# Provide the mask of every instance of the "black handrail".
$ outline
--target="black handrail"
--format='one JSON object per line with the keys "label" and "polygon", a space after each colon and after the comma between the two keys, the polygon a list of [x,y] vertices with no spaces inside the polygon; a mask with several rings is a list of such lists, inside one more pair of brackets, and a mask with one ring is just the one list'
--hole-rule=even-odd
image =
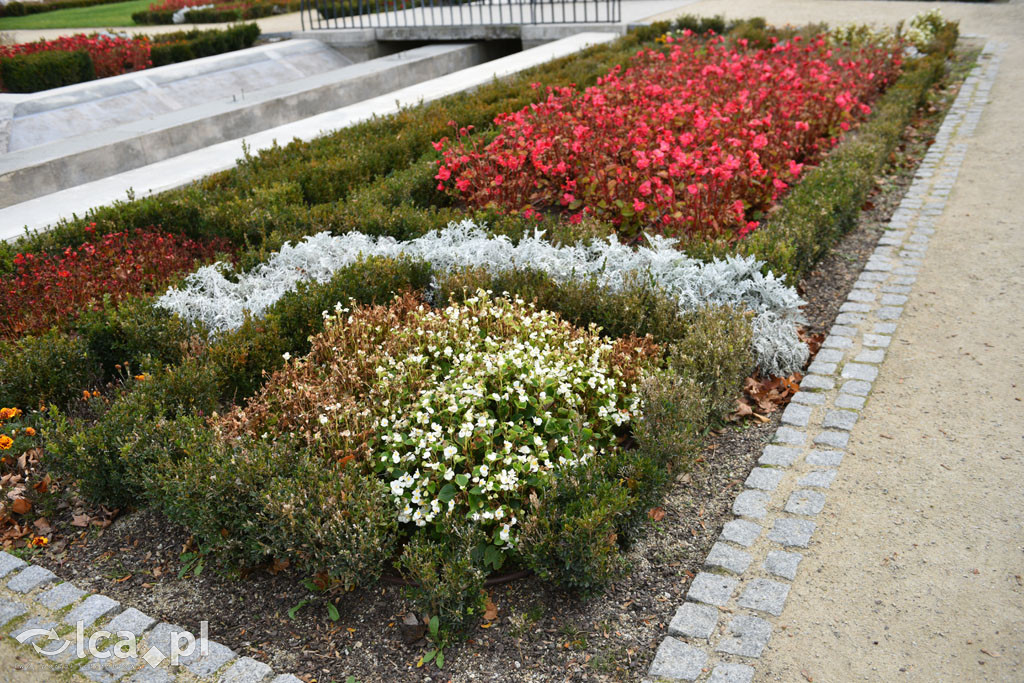
{"label": "black handrail", "polygon": [[615,23],[621,22],[621,0],[301,0],[302,28],[307,31],[307,13],[309,30],[332,29],[418,27],[442,26],[450,27],[539,24]]}

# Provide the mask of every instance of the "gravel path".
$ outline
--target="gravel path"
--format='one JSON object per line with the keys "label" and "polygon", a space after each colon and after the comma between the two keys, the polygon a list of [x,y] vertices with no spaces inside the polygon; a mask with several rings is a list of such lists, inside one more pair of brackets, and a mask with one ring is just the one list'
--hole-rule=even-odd
{"label": "gravel path", "polygon": [[[955,142],[966,144],[966,156],[943,213],[934,222],[935,233],[872,393],[850,437],[847,452],[833,484],[780,616],[762,615],[772,623],[772,638],[756,666],[755,681],[947,680],[1024,681],[1024,413],[1024,248],[1016,199],[1024,185],[1020,115],[1024,102],[1019,74],[1024,73],[1024,7],[1019,3],[980,6],[941,4],[944,15],[961,19],[961,30],[1007,45],[991,96],[975,132]],[[870,20],[891,24],[928,6],[918,3],[711,0],[687,8],[702,14],[761,15],[774,22]]]}

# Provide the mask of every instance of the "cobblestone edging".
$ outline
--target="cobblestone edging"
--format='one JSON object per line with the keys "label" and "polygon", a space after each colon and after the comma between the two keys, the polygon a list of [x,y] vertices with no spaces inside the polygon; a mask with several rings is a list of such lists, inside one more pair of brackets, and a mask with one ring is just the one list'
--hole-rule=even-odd
{"label": "cobblestone edging", "polygon": [[838,471],[849,437],[875,381],[934,230],[966,154],[967,142],[977,125],[995,79],[1003,48],[989,41],[946,116],[911,185],[845,302],[791,404],[786,409],[771,444],[767,445],[732,507],[736,518],[727,522],[705,561],[705,569],[694,578],[684,604],[678,608],[659,647],[645,681],[708,681],[714,683],[750,683],[757,662],[772,636],[774,617],[780,616],[803,555],[816,529],[815,517],[824,507],[827,491]]}
{"label": "cobblestone edging", "polygon": [[[198,641],[193,653],[180,658],[177,666],[168,666],[172,635],[185,629],[150,617],[134,608],[125,608],[117,601],[105,596],[86,593],[69,582],[63,582],[49,570],[26,562],[5,552],[0,552],[0,636],[14,639],[30,651],[40,652],[36,665],[40,671],[64,672],[73,680],[86,680],[102,683],[121,681],[129,683],[195,683],[199,681],[217,681],[221,683],[303,683],[291,674],[275,675],[270,666],[248,657],[240,657],[227,646],[209,640],[206,655],[200,655]],[[122,632],[129,632],[138,638],[137,656],[121,658],[112,655],[112,647],[126,638]],[[110,636],[97,636],[92,641],[105,657],[89,656],[89,636],[105,630]],[[78,623],[83,627],[86,657],[78,657],[77,637]]]}

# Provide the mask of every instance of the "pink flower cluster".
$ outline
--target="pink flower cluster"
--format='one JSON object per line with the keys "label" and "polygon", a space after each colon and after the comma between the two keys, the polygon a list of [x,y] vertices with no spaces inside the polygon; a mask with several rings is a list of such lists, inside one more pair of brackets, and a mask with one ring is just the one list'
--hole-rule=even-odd
{"label": "pink flower cluster", "polygon": [[731,48],[720,38],[704,41],[688,35],[662,49],[641,49],[628,69],[618,67],[583,92],[570,88],[549,88],[545,100],[495,118],[498,134],[488,143],[465,128],[433,145],[443,153],[436,177],[439,187],[470,206],[522,213],[530,217],[556,212],[574,223],[588,216],[613,222],[626,239],[644,231],[676,235],[741,237],[755,227],[780,194],[799,177],[805,164],[816,162],[841,134],[870,112],[869,103],[897,77],[901,65],[896,45],[836,49],[822,36],[806,42],[798,38],[761,50],[748,49],[744,41]]}

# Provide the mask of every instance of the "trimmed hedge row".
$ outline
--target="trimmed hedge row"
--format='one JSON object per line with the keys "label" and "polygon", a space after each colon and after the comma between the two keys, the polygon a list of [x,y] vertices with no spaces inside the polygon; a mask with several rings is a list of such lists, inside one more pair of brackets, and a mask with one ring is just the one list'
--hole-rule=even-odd
{"label": "trimmed hedge row", "polygon": [[251,47],[260,36],[261,30],[256,22],[230,27],[223,30],[213,30],[203,31],[196,29],[159,36],[159,42],[153,44],[151,51],[152,66],[156,67],[224,53]]}
{"label": "trimmed hedge row", "polygon": [[329,7],[318,4],[317,10],[321,18],[327,20],[380,12],[391,12],[424,7],[430,8],[437,7],[440,11],[445,6],[457,6],[472,0],[447,0],[434,4],[424,0],[342,0]]}
{"label": "trimmed hedge row", "polygon": [[54,51],[18,55],[0,59],[0,83],[6,91],[14,93],[30,93],[92,80],[96,77],[93,61],[89,53],[83,50],[71,51]]}
{"label": "trimmed hedge row", "polygon": [[[36,92],[92,80],[96,78],[96,69],[92,57],[85,50],[73,51],[51,50],[43,52],[0,58],[0,89],[18,93]],[[151,67],[162,66],[251,47],[259,37],[260,30],[257,24],[251,23],[222,29],[184,31],[160,36],[151,44],[150,53]]]}

